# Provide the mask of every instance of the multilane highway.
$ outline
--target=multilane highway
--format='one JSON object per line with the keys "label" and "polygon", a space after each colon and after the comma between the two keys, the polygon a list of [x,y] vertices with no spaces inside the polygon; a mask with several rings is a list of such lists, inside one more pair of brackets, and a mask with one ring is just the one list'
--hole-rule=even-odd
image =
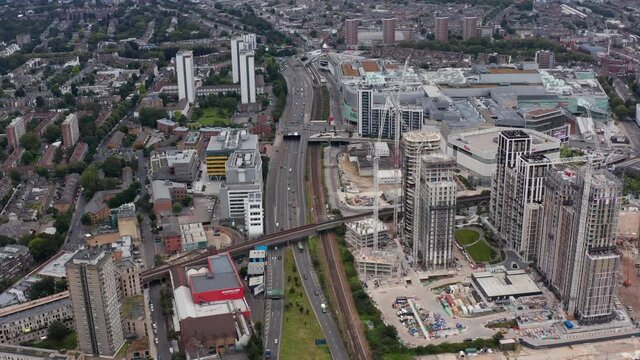
{"label": "multilane highway", "polygon": [[[313,97],[313,87],[306,74],[305,68],[291,61],[287,61],[282,66],[288,89],[288,98],[287,105],[279,124],[278,135],[274,144],[266,185],[265,208],[266,230],[267,234],[272,234],[299,227],[305,224],[304,187],[305,170],[304,165],[304,154],[299,137],[284,135],[291,129],[302,129],[304,123],[309,123],[312,104],[307,99]],[[284,314],[284,302],[280,300],[267,300],[265,315],[265,348],[271,349],[271,358],[279,358],[282,330],[282,322]],[[267,272],[267,289],[284,289],[284,278],[283,259],[284,251],[282,247],[274,246],[270,251]],[[296,263],[303,263],[296,258]]]}

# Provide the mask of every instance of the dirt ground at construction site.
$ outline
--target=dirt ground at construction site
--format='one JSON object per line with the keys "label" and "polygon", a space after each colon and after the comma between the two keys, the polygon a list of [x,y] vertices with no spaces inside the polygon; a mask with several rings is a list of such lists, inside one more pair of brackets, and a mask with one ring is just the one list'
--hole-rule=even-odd
{"label": "dirt ground at construction site", "polygon": [[626,250],[621,251],[623,255],[622,259],[621,274],[620,278],[622,283],[624,283],[628,279],[630,283],[630,287],[623,284],[619,284],[619,297],[622,303],[626,306],[631,306],[632,310],[631,315],[636,318],[640,312],[640,278],[639,273],[640,269],[635,267],[637,260],[637,255],[634,256],[634,252],[633,249],[636,249],[635,253],[637,254],[637,248],[631,248],[630,244],[625,244]]}
{"label": "dirt ground at construction site", "polygon": [[[362,192],[368,192],[373,191],[373,178],[369,176],[365,177],[359,175],[358,172],[357,166],[353,163],[349,161],[349,157],[345,154],[341,154],[339,159],[342,169],[344,175],[348,176],[351,181],[351,185],[356,188]],[[399,187],[399,184],[394,185],[392,184],[379,184],[379,191],[385,191],[394,189]]]}

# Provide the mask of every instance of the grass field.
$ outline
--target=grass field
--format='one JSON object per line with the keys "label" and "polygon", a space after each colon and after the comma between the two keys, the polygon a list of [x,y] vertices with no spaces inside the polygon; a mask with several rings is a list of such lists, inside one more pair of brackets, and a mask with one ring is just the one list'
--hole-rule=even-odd
{"label": "grass field", "polygon": [[495,251],[491,248],[483,241],[479,241],[473,245],[466,247],[465,249],[473,259],[477,262],[487,262],[494,258],[496,255]]}
{"label": "grass field", "polygon": [[32,343],[29,346],[45,349],[59,350],[64,349],[68,350],[72,350],[76,349],[77,345],[77,335],[75,332],[71,332],[63,339],[59,341],[48,339]]}
{"label": "grass field", "polygon": [[203,108],[204,115],[195,121],[199,123],[203,126],[228,126],[230,123],[229,116],[222,109],[218,108]]}
{"label": "grass field", "polygon": [[476,241],[479,237],[479,233],[474,230],[468,229],[461,229],[456,231],[454,235],[456,240],[461,246],[465,246],[471,244]]}
{"label": "grass field", "polygon": [[[325,338],[313,310],[310,305],[299,276],[295,266],[292,249],[286,249],[284,260],[285,274],[285,316],[282,339],[280,341],[280,353],[282,359],[310,360],[320,359],[331,359],[328,347],[324,346],[319,347],[315,345],[315,339]],[[265,349],[275,345],[274,344],[265,344]]]}

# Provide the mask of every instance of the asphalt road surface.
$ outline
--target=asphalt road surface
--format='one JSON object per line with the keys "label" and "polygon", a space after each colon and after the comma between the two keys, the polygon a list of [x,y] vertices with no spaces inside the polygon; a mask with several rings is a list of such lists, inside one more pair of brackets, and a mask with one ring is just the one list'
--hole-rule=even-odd
{"label": "asphalt road surface", "polygon": [[[287,105],[278,127],[278,135],[274,145],[274,151],[270,162],[266,186],[265,215],[266,230],[268,234],[304,225],[305,221],[305,200],[306,142],[299,137],[282,137],[283,133],[297,132],[302,135],[304,127],[310,120],[313,86],[303,65],[289,60],[284,66],[284,75],[288,82],[289,93]],[[294,255],[299,272],[307,277],[303,284],[315,313],[318,318],[332,355],[336,359],[347,359],[348,356],[335,322],[330,313],[321,313],[320,304],[326,302],[319,285],[311,263],[307,247],[305,241],[304,252],[294,249]],[[265,319],[265,349],[270,349],[273,358],[278,360],[284,309],[282,300],[267,300]],[[270,249],[267,273],[267,289],[284,289],[283,248]]]}

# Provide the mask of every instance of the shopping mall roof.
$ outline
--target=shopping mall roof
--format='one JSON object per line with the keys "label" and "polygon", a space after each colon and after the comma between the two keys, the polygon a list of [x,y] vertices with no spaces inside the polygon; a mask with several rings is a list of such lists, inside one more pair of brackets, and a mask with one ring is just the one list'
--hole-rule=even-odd
{"label": "shopping mall roof", "polygon": [[[449,146],[454,145],[463,148],[476,156],[480,156],[489,159],[495,159],[498,146],[498,138],[501,131],[514,131],[514,128],[502,127],[493,127],[491,128],[452,134],[448,136],[448,141]],[[560,141],[550,136],[534,130],[528,129],[516,129],[524,134],[531,136],[532,140],[532,149],[536,152],[554,149],[558,150],[560,147]]]}
{"label": "shopping mall roof", "polygon": [[347,77],[357,77],[360,75],[359,74],[358,70],[353,67],[351,63],[343,63],[341,67],[342,67],[342,71],[344,76]]}
{"label": "shopping mall roof", "polygon": [[365,72],[378,72],[380,71],[380,67],[378,65],[376,61],[372,60],[366,60],[361,62],[363,68]]}

